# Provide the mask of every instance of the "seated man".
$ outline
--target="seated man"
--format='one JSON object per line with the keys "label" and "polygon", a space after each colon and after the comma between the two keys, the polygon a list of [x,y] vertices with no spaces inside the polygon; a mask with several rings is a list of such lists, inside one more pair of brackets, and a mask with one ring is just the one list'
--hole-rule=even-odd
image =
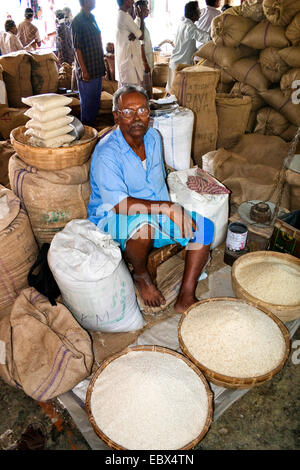
{"label": "seated man", "polygon": [[214,233],[214,227],[211,221],[196,213],[190,214],[179,205],[170,201],[165,179],[166,175],[163,162],[161,138],[157,130],[149,127],[149,107],[147,95],[143,88],[132,86],[121,87],[115,94],[113,101],[113,113],[117,128],[105,137],[97,144],[92,157],[90,180],[92,189],[89,205],[89,220],[95,223],[100,230],[110,233],[114,240],[118,242],[127,260],[133,265],[133,278],[145,304],[151,307],[157,307],[166,302],[163,295],[153,283],[146,267],[148,254],[152,247],[158,248],[170,244],[178,243],[187,248],[183,278],[179,294],[175,304],[175,310],[180,314],[197,301],[195,294],[198,278],[209,257],[209,249]]}

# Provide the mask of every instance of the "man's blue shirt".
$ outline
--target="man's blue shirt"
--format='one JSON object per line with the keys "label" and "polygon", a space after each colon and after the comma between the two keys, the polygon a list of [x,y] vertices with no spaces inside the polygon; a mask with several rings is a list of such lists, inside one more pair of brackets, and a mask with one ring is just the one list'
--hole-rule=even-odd
{"label": "man's blue shirt", "polygon": [[149,128],[144,137],[147,170],[145,170],[141,160],[135,153],[125,140],[119,127],[102,139],[95,148],[92,158],[90,174],[91,194],[88,208],[89,220],[96,224],[100,223],[99,228],[103,227],[112,208],[124,199],[130,196],[134,198],[158,201],[170,201],[169,195],[165,181],[166,175],[163,161],[161,137],[156,129]]}

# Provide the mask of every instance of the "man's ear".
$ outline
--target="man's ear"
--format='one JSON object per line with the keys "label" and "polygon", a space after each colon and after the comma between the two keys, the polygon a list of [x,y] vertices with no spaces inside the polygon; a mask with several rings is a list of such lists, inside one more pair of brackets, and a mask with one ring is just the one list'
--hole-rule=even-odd
{"label": "man's ear", "polygon": [[118,112],[114,111],[113,110],[113,115],[115,124],[119,125],[119,116]]}

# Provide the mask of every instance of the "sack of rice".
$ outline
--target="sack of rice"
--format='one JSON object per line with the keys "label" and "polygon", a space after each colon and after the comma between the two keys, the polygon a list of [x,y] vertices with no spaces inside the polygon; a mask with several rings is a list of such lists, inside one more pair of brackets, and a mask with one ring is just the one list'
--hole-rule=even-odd
{"label": "sack of rice", "polygon": [[251,109],[251,99],[249,96],[235,97],[228,94],[220,94],[218,93],[216,97],[216,107],[218,119],[218,128],[217,149],[222,147],[227,148],[235,144],[244,133],[245,133]]}
{"label": "sack of rice", "polygon": [[211,26],[211,35],[213,42],[217,45],[229,47],[235,47],[239,46],[242,40],[251,28],[255,26],[256,22],[246,17],[231,15],[217,15],[213,20]]}
{"label": "sack of rice", "polygon": [[274,25],[278,25],[285,26],[289,24],[297,13],[300,12],[300,0],[263,0],[263,8],[266,18]]}
{"label": "sack of rice", "polygon": [[279,52],[280,57],[291,67],[300,68],[300,44],[299,46],[287,47],[283,49],[282,48]]}
{"label": "sack of rice", "polygon": [[299,44],[300,42],[300,11],[293,19],[286,29],[285,33],[287,38],[288,38],[292,45],[295,46]]}
{"label": "sack of rice", "polygon": [[297,80],[299,85],[297,88],[299,88],[300,84],[300,68],[294,68],[292,69],[291,69],[281,77],[280,84],[280,88],[285,97],[290,97],[296,90],[295,83]]}
{"label": "sack of rice", "polygon": [[241,5],[241,10],[240,14],[243,16],[250,18],[255,21],[259,22],[266,18],[265,17],[262,4],[264,0],[244,0]]}
{"label": "sack of rice", "polygon": [[22,102],[28,106],[32,107],[36,110],[42,112],[51,110],[60,107],[69,105],[72,101],[72,98],[62,95],[54,93],[50,93],[40,94],[24,98],[22,98]]}
{"label": "sack of rice", "polygon": [[91,222],[87,220],[73,220],[59,233],[53,239],[48,254],[48,263],[54,277],[60,289],[64,303],[70,310],[81,325],[86,329],[94,331],[117,332],[133,331],[140,329],[144,326],[143,318],[138,307],[132,278],[122,256],[121,250],[109,234],[102,232]]}
{"label": "sack of rice", "polygon": [[51,53],[42,54],[36,53],[31,52],[31,78],[33,93],[31,94],[37,95],[45,93],[56,93],[58,88],[58,65],[57,67],[58,60],[55,54],[51,52]]}
{"label": "sack of rice", "polygon": [[27,280],[28,273],[38,253],[38,249],[28,217],[23,209],[20,209],[20,201],[12,191],[0,185],[0,257],[1,261],[0,266],[0,317],[11,308],[15,300],[22,289],[28,285]]}
{"label": "sack of rice", "polygon": [[255,111],[251,110],[248,121],[246,129],[246,133],[253,133],[253,131],[255,127],[256,123],[256,117],[257,111]]}
{"label": "sack of rice", "polygon": [[251,29],[244,37],[241,42],[242,44],[255,49],[264,49],[267,47],[271,47],[284,48],[289,46],[289,41],[285,35],[285,30],[283,26],[279,26],[271,24],[268,20],[263,20]]}
{"label": "sack of rice", "polygon": [[269,86],[269,81],[262,72],[260,64],[255,58],[243,58],[235,62],[232,67],[228,69],[228,73],[238,81],[249,85],[260,91],[266,90]]}
{"label": "sack of rice", "polygon": [[17,127],[25,125],[29,119],[25,114],[26,108],[10,108],[6,105],[0,105],[0,139],[5,140],[9,139],[11,131]]}
{"label": "sack of rice", "polygon": [[165,87],[168,80],[168,75],[169,65],[166,63],[158,63],[160,64],[155,64],[152,73],[152,83],[154,87],[156,86],[161,87]]}
{"label": "sack of rice", "polygon": [[74,119],[74,116],[70,115],[71,116],[65,116],[46,122],[41,122],[37,120],[33,119],[28,120],[24,126],[28,129],[37,129],[37,130],[46,132],[62,128],[60,127],[66,126],[71,123]]}
{"label": "sack of rice", "polygon": [[16,154],[9,160],[9,178],[11,187],[14,193],[20,198],[22,206],[27,213],[29,217],[33,232],[40,247],[44,243],[50,243],[55,233],[63,229],[66,224],[71,220],[75,218],[87,218],[88,213],[87,210],[90,194],[89,172],[90,164],[90,159],[82,165],[68,168],[63,170],[51,171],[40,170],[23,162]]}
{"label": "sack of rice", "polygon": [[[280,137],[284,140],[288,142],[292,141],[294,138],[296,134],[298,127],[292,124],[289,124],[288,128],[282,133]],[[299,198],[298,200],[298,207],[299,205]],[[299,196],[300,198],[300,193]],[[292,196],[291,197],[292,199]],[[291,204],[292,206],[292,203]]]}
{"label": "sack of rice", "polygon": [[289,67],[281,57],[280,57],[278,48],[268,47],[260,52],[259,60],[261,67],[262,72],[267,78],[269,80],[273,83],[279,82],[283,74],[286,73]]}
{"label": "sack of rice", "polygon": [[212,68],[220,71],[220,76],[219,83],[225,84],[229,84],[232,86],[234,82],[234,78],[224,69],[215,63],[213,63],[205,59],[204,62],[201,63],[201,66]]}
{"label": "sack of rice", "polygon": [[256,116],[257,124],[253,132],[266,135],[277,135],[281,137],[283,132],[286,131],[290,124],[288,120],[284,116],[274,109],[270,107],[264,107],[258,111]]}
{"label": "sack of rice", "polygon": [[0,361],[0,376],[9,384],[22,390],[35,400],[46,402],[70,390],[90,375],[93,363],[93,352],[91,339],[88,333],[81,328],[64,305],[58,303],[53,307],[47,298],[40,294],[33,288],[25,288],[20,294],[16,300],[10,313],[0,320],[0,340],[2,344],[5,361]]}
{"label": "sack of rice", "polygon": [[32,96],[33,90],[31,80],[31,66],[30,55],[24,51],[19,51],[17,52],[11,53],[0,57],[0,64],[3,68],[3,78],[5,83],[9,107],[14,108],[22,107],[22,97]]}
{"label": "sack of rice", "polygon": [[191,109],[194,113],[194,129],[192,143],[192,156],[195,162],[201,164],[201,158],[203,154],[216,149],[216,145],[218,128],[218,121],[216,111],[215,99],[216,93],[216,87],[219,80],[219,71],[201,65],[185,68],[176,74],[177,88],[175,95],[180,106]]}
{"label": "sack of rice", "polygon": [[227,47],[220,45],[217,46],[213,41],[210,41],[200,47],[200,49],[194,54],[200,57],[206,59],[210,62],[215,63],[221,67],[225,68],[230,67],[237,60],[244,57],[255,55],[256,51],[245,46],[231,47]]}
{"label": "sack of rice", "polygon": [[255,88],[251,86],[244,83],[238,82],[236,82],[233,86],[230,92],[230,95],[239,97],[244,96],[249,96],[251,99],[251,110],[253,111],[257,111],[265,105],[264,101]]}
{"label": "sack of rice", "polygon": [[291,123],[299,127],[300,125],[300,115],[299,104],[294,104],[290,97],[285,97],[280,88],[279,87],[273,89],[262,91],[260,93],[265,102],[285,116],[289,121]]}

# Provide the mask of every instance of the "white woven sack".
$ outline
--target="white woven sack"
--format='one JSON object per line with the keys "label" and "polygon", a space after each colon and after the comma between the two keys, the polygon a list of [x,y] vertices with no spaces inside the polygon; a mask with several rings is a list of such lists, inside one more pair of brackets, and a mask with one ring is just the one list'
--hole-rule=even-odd
{"label": "white woven sack", "polygon": [[190,168],[190,164],[192,140],[194,118],[194,114],[190,109],[184,108],[180,108],[174,112],[165,113],[161,115],[154,116],[153,121],[153,127],[159,131],[162,137],[165,163],[172,168],[176,170],[182,170]]}
{"label": "white woven sack", "polygon": [[100,231],[92,222],[82,219],[76,219],[69,222],[62,231],[56,234],[52,240],[48,254],[48,264],[59,287],[62,295],[63,301],[83,328],[94,331],[113,332],[125,332],[137,330],[144,326],[144,321],[137,304],[132,278],[122,256],[119,246],[110,235]]}
{"label": "white woven sack", "polygon": [[40,122],[43,123],[65,116],[70,113],[71,109],[71,108],[66,106],[62,106],[46,111],[41,111],[37,110],[33,107],[27,110],[24,114],[30,118]]}
{"label": "white woven sack", "polygon": [[28,128],[37,129],[43,131],[50,131],[58,129],[69,124],[74,120],[74,116],[65,116],[54,120],[43,123],[32,119],[26,122],[25,127]]}
{"label": "white woven sack", "polygon": [[57,94],[53,93],[49,93],[45,94],[35,95],[28,97],[22,98],[22,102],[27,105],[33,107],[37,110],[42,112],[54,109],[62,106],[66,106],[72,102],[72,98]]}
{"label": "white woven sack", "polygon": [[[195,211],[201,215],[206,217],[214,223],[214,237],[211,246],[212,249],[220,245],[225,240],[228,222],[228,217],[229,199],[228,194],[204,194],[202,195],[188,188],[186,183],[188,176],[196,174],[197,167],[186,170],[173,172],[169,174],[167,179],[169,188],[171,201],[179,204],[189,211]],[[215,182],[221,186],[223,186],[219,181],[215,179]]]}
{"label": "white woven sack", "polygon": [[211,175],[214,176],[213,165],[214,158],[216,153],[217,153],[217,150],[215,150],[207,153],[202,156],[202,169],[207,172]]}

